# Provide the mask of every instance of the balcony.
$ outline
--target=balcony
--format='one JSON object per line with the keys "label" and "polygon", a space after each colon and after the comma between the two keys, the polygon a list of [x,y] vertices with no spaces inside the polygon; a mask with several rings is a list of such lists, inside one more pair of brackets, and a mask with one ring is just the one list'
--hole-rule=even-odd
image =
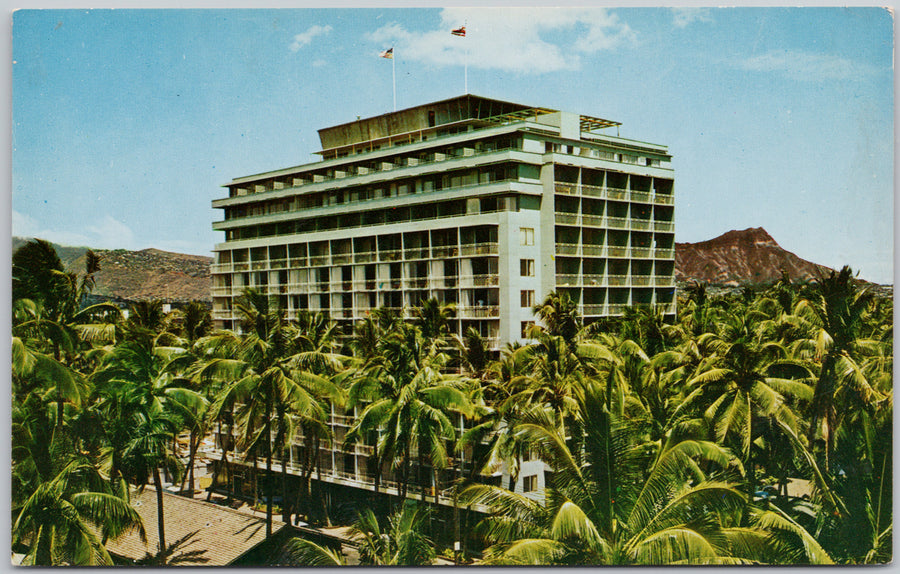
{"label": "balcony", "polygon": [[561,195],[576,196],[580,195],[593,198],[630,201],[638,203],[650,203],[662,205],[674,205],[674,198],[673,194],[664,194],[645,191],[628,190],[620,188],[585,185],[561,182],[555,182],[554,187],[556,193]]}
{"label": "balcony", "polygon": [[407,289],[426,289],[428,286],[428,277],[417,277],[415,278],[408,278],[403,281],[404,284]]}
{"label": "balcony", "polygon": [[580,244],[576,244],[556,243],[556,253],[559,255],[565,255],[578,256]]}
{"label": "balcony", "polygon": [[499,308],[498,304],[493,306],[460,306],[456,309],[460,318],[499,318]]}
{"label": "balcony", "polygon": [[669,232],[674,231],[674,222],[654,221],[654,230],[656,231]]}
{"label": "balcony", "polygon": [[579,215],[575,213],[564,213],[556,212],[555,215],[555,220],[556,224],[573,225],[579,225]]}
{"label": "balcony", "polygon": [[580,285],[580,274],[556,274],[556,286],[576,286]]}
{"label": "balcony", "polygon": [[379,261],[398,261],[402,259],[403,252],[402,249],[393,249],[389,250],[379,250]]}
{"label": "balcony", "polygon": [[606,226],[610,228],[623,229],[628,229],[629,225],[629,218],[611,217],[607,217]]}
{"label": "balcony", "polygon": [[499,244],[496,242],[484,242],[486,243],[462,244],[460,250],[461,255],[465,256],[478,255],[497,254],[499,251]]}
{"label": "balcony", "polygon": [[631,220],[630,229],[634,230],[645,231],[651,229],[651,220],[645,219],[633,218]]}
{"label": "balcony", "polygon": [[430,248],[426,247],[420,247],[416,248],[407,248],[405,251],[405,257],[407,260],[412,259],[425,259],[429,258]]}
{"label": "balcony", "polygon": [[582,215],[582,223],[584,226],[595,227],[605,227],[606,225],[604,217],[600,215]]}
{"label": "balcony", "polygon": [[483,274],[479,275],[472,275],[472,282],[475,287],[495,286],[499,284],[499,274]]}
{"label": "balcony", "polygon": [[232,269],[232,263],[219,263],[217,264],[215,263],[210,265],[210,270],[211,274],[231,273]]}
{"label": "balcony", "polygon": [[664,205],[674,205],[674,196],[670,194],[653,194],[653,202],[657,204]]}
{"label": "balcony", "polygon": [[659,275],[654,277],[654,282],[655,286],[660,287],[670,287],[675,285],[675,281],[673,276],[667,275]]}
{"label": "balcony", "polygon": [[582,244],[582,252],[583,256],[588,257],[606,257],[606,250],[604,245]]}
{"label": "balcony", "polygon": [[455,257],[459,255],[459,247],[455,246],[436,246],[432,247],[432,258],[442,258]]}
{"label": "balcony", "polygon": [[374,262],[377,256],[377,252],[369,251],[367,252],[358,252],[354,254],[354,259],[355,263],[365,263]]}

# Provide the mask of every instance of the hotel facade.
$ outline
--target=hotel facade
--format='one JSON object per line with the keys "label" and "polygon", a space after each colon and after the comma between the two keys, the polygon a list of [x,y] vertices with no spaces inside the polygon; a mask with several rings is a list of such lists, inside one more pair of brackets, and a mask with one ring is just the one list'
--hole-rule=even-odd
{"label": "hotel facade", "polygon": [[667,147],[618,137],[619,123],[595,117],[466,95],[319,130],[321,161],[234,179],[226,185],[227,197],[214,200],[213,207],[222,209],[225,217],[212,226],[225,233],[225,241],[216,245],[212,275],[213,317],[218,328],[239,328],[235,301],[250,285],[276,297],[290,318],[301,310],[324,311],[349,335],[355,322],[377,307],[387,307],[408,315],[411,309],[430,297],[457,305],[452,330],[460,335],[474,327],[494,350],[508,342],[525,341],[525,328],[535,320],[531,307],[553,290],[570,295],[586,323],[620,313],[628,305],[651,306],[670,316],[675,314],[673,169]]}

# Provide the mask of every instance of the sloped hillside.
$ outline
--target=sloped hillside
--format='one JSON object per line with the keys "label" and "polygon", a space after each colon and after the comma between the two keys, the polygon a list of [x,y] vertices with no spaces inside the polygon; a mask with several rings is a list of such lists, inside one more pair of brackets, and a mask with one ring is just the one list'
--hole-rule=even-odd
{"label": "sloped hillside", "polygon": [[704,282],[723,285],[742,285],[774,282],[780,278],[783,270],[787,271],[792,280],[810,280],[830,271],[829,268],[807,261],[784,249],[762,228],[751,228],[738,231],[730,231],[716,238],[696,243],[676,243],[675,256],[676,280]]}
{"label": "sloped hillside", "polygon": [[[185,302],[196,300],[210,302],[210,265],[213,260],[209,257],[176,253],[151,248],[139,251],[94,249],[101,257],[101,271],[95,275],[96,282],[93,295],[111,299],[129,301],[159,299],[172,302]],[[84,270],[84,255],[88,247],[70,247],[54,245],[61,259],[68,270],[80,273]],[[29,239],[13,237],[12,245],[14,250]]]}

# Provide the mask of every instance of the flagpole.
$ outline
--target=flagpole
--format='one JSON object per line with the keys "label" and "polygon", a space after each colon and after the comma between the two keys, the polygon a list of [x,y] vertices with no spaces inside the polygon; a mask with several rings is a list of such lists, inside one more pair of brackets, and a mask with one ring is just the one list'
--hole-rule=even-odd
{"label": "flagpole", "polygon": [[396,100],[396,80],[395,67],[396,61],[395,57],[391,57],[392,65],[392,75],[393,97],[393,110],[395,113],[397,109]]}
{"label": "flagpole", "polygon": [[[464,75],[465,94],[468,95],[467,71],[468,57],[468,42],[465,42],[466,47],[465,52]],[[464,21],[464,30],[466,27],[468,21]]]}
{"label": "flagpole", "polygon": [[468,51],[468,45],[466,44],[465,56],[464,75],[465,94],[468,95],[467,73]]}

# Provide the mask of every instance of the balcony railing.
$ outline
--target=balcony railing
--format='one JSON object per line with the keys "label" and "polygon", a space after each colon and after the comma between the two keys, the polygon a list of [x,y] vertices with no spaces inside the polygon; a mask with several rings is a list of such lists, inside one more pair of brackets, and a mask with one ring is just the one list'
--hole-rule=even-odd
{"label": "balcony railing", "polygon": [[563,243],[556,243],[556,253],[559,255],[578,255],[580,245],[576,243],[575,244]]}
{"label": "balcony railing", "polygon": [[588,257],[602,257],[606,256],[606,251],[605,246],[601,245],[587,244],[582,244],[582,252],[583,256]]}
{"label": "balcony railing", "polygon": [[499,317],[499,308],[498,304],[493,306],[457,306],[457,315],[462,318],[495,318]]}
{"label": "balcony railing", "polygon": [[484,242],[486,243],[462,244],[460,247],[460,251],[463,256],[474,255],[497,254],[499,249],[499,242]]}
{"label": "balcony railing", "polygon": [[557,286],[576,286],[580,284],[580,274],[556,274],[556,282]]}
{"label": "balcony railing", "polygon": [[555,222],[558,224],[573,225],[577,225],[580,223],[578,214],[570,213],[564,213],[556,212],[555,215]]}
{"label": "balcony railing", "polygon": [[491,286],[495,286],[499,284],[499,274],[481,274],[471,276],[472,284],[477,287]]}
{"label": "balcony railing", "polygon": [[641,203],[651,203],[663,205],[674,205],[674,195],[667,193],[659,193],[647,191],[629,190],[619,188],[598,186],[572,184],[572,183],[555,182],[555,192],[562,195],[576,196],[580,195],[593,198],[617,200],[623,200]]}
{"label": "balcony railing", "polygon": [[428,247],[419,247],[417,248],[407,248],[405,251],[405,259],[425,259],[429,258],[430,248]]}

